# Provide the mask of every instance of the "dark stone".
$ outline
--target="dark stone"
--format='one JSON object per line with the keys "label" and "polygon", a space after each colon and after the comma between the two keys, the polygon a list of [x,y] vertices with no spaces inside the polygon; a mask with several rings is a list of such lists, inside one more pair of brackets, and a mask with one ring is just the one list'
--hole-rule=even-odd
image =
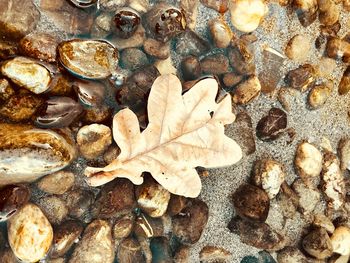
{"label": "dark stone", "polygon": [[131,213],[117,219],[113,227],[113,237],[116,239],[122,239],[128,237],[132,231],[134,227],[135,223],[135,216]]}
{"label": "dark stone", "polygon": [[246,256],[239,262],[242,263],[260,263],[258,259],[256,257],[252,256]]}
{"label": "dark stone", "polygon": [[18,48],[16,43],[12,42],[4,41],[0,41],[0,60],[5,60],[18,54]]}
{"label": "dark stone", "polygon": [[29,188],[24,185],[8,185],[0,189],[0,222],[6,220],[12,216],[16,211],[28,202],[31,196],[31,192],[30,192]]}
{"label": "dark stone", "polygon": [[122,38],[128,38],[132,36],[134,34],[141,22],[141,18],[137,12],[129,8],[124,8],[119,10],[118,10],[115,15],[113,21],[115,26],[114,31],[116,36]]}
{"label": "dark stone", "polygon": [[174,216],[178,214],[185,208],[187,203],[187,199],[185,197],[177,195],[171,194],[171,197],[168,205],[167,212],[170,216]]}
{"label": "dark stone", "polygon": [[193,56],[189,56],[185,58],[184,58],[181,63],[181,68],[183,75],[184,80],[194,80],[200,77],[201,73],[201,66],[199,61],[197,57]]}
{"label": "dark stone", "polygon": [[210,45],[208,41],[198,36],[195,32],[188,29],[185,32],[178,36],[175,49],[177,54],[179,54],[183,56],[191,55],[196,56],[198,56],[210,50]]}
{"label": "dark stone", "polygon": [[315,70],[312,65],[308,64],[304,64],[306,65],[302,65],[297,68],[293,70],[289,71],[285,78],[285,82],[291,87],[299,90],[303,92],[307,90],[315,80]]}
{"label": "dark stone", "polygon": [[152,263],[172,263],[173,261],[171,256],[171,252],[169,244],[169,240],[165,237],[157,237],[151,239],[150,246],[152,253]]}
{"label": "dark stone", "polygon": [[244,184],[237,189],[233,195],[233,202],[235,209],[236,213],[241,217],[253,221],[264,222],[267,218],[270,206],[270,200],[266,192],[258,187],[248,184]]}
{"label": "dark stone", "polygon": [[89,211],[90,207],[94,200],[94,195],[91,191],[79,189],[75,189],[66,193],[66,200],[67,206],[69,210],[69,215],[74,218],[81,219],[83,219],[89,216]]}
{"label": "dark stone", "polygon": [[343,75],[339,84],[338,89],[338,93],[341,95],[347,94],[350,90],[350,66],[348,66]]}
{"label": "dark stone", "polygon": [[201,68],[204,73],[216,75],[220,75],[228,72],[229,70],[229,62],[226,56],[222,54],[214,54],[216,55],[211,55],[204,58],[200,61]]}
{"label": "dark stone", "polygon": [[284,132],[287,127],[287,114],[282,110],[277,108],[273,108],[271,109],[270,109],[267,116],[265,116],[261,119],[259,121],[256,128],[256,134],[259,139],[265,141],[271,141],[276,139]]}
{"label": "dark stone", "polygon": [[96,81],[82,80],[75,80],[73,84],[73,87],[76,92],[81,103],[85,105],[91,107],[95,106],[94,107],[98,106],[103,102],[105,95],[105,91],[106,89],[104,84],[100,82]]}
{"label": "dark stone", "polygon": [[172,221],[173,223],[173,234],[177,237],[183,242],[192,244],[196,243],[199,239],[207,223],[209,214],[208,207],[204,202],[200,200],[195,199],[188,202],[187,206],[181,211],[181,213],[173,217]]}
{"label": "dark stone", "polygon": [[148,60],[147,56],[144,52],[139,49],[135,48],[126,48],[121,52],[120,61],[122,67],[133,70],[140,68],[148,64]]}
{"label": "dark stone", "polygon": [[144,256],[143,256],[140,244],[136,239],[132,238],[125,238],[119,245],[116,257],[118,261],[118,263],[144,263],[145,261]]}
{"label": "dark stone", "polygon": [[247,75],[254,74],[255,72],[255,57],[254,53],[250,50],[246,42],[242,40],[238,39],[232,43],[232,47],[228,47],[228,58],[231,65],[239,74]]}
{"label": "dark stone", "polygon": [[158,237],[163,235],[164,233],[164,227],[163,222],[161,218],[153,218],[148,216],[144,214],[141,214],[136,218],[135,223],[134,232],[137,237],[141,238],[145,238]]}
{"label": "dark stone", "polygon": [[328,235],[326,230],[323,228],[318,228],[314,230],[313,230],[303,238],[302,243],[302,245],[306,252],[312,256],[316,257],[318,259],[325,259],[331,256],[332,254],[332,250],[333,250],[331,241]]}

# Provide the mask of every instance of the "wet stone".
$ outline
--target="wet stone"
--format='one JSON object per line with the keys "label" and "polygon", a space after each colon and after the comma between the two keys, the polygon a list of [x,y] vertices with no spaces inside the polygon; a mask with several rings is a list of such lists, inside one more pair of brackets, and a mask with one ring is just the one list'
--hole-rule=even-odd
{"label": "wet stone", "polygon": [[58,43],[58,39],[51,34],[41,33],[32,33],[22,38],[19,44],[19,49],[22,54],[26,56],[45,61],[50,62],[56,62],[56,50]]}
{"label": "wet stone", "polygon": [[228,10],[228,6],[229,4],[227,0],[201,0],[201,3],[207,7],[216,10],[218,12],[223,14],[224,13]]}
{"label": "wet stone", "polygon": [[267,218],[270,206],[270,201],[268,195],[263,190],[258,187],[248,184],[243,184],[234,193],[232,198],[234,207],[236,212],[240,217],[253,221],[264,222]]}
{"label": "wet stone", "polygon": [[114,33],[117,37],[125,39],[131,37],[136,31],[141,22],[141,18],[137,11],[134,10],[130,8],[125,8],[125,7],[117,10],[114,16],[113,21],[113,27]]}
{"label": "wet stone", "polygon": [[96,4],[97,2],[97,0],[69,0],[72,4],[79,8],[87,8],[92,6]]}
{"label": "wet stone", "polygon": [[153,218],[148,216],[144,214],[140,214],[136,219],[135,221],[134,232],[137,237],[142,239],[143,238],[149,238],[163,236],[164,234],[164,224],[162,218]]}
{"label": "wet stone", "polygon": [[223,248],[219,247],[211,246],[206,246],[204,247],[203,247],[199,254],[200,261],[203,262],[209,263],[212,262],[230,262],[231,258],[231,253]]}
{"label": "wet stone", "polygon": [[271,141],[275,140],[280,137],[287,127],[287,114],[282,110],[278,108],[273,108],[269,110],[268,115],[260,119],[257,125],[256,130],[257,137],[261,140],[266,141]]}
{"label": "wet stone", "polygon": [[259,263],[258,257],[257,259],[255,256],[246,256],[239,262],[242,263]]}
{"label": "wet stone", "polygon": [[80,104],[69,97],[52,97],[45,102],[45,107],[41,109],[37,115],[39,115],[35,119],[35,125],[39,127],[46,128],[61,128],[69,126],[82,112],[82,107]]}
{"label": "wet stone", "polygon": [[165,43],[174,37],[178,35],[184,31],[186,27],[186,21],[185,16],[182,11],[178,9],[163,2],[157,4],[149,11],[145,15],[145,19],[146,27],[148,31],[155,39]]}
{"label": "wet stone", "polygon": [[193,56],[189,56],[185,58],[184,58],[181,63],[181,68],[184,80],[194,80],[200,77],[201,73],[202,72],[200,63],[197,57]]}
{"label": "wet stone", "polygon": [[43,93],[49,89],[51,80],[51,74],[49,70],[41,64],[27,58],[23,57],[18,57],[11,59],[2,64],[1,69],[1,73],[15,83],[21,87],[25,88],[34,93],[37,94]]}
{"label": "wet stone", "polygon": [[13,42],[5,41],[0,40],[0,60],[5,60],[18,54],[18,50],[17,43]]}
{"label": "wet stone", "polygon": [[332,244],[330,239],[325,229],[321,228],[316,228],[318,229],[313,230],[304,237],[302,241],[302,245],[306,252],[310,255],[318,259],[324,259],[330,257],[332,254]]}
{"label": "wet stone", "polygon": [[38,205],[46,216],[50,223],[56,225],[60,224],[66,217],[68,214],[68,209],[65,202],[63,200],[56,196],[47,196],[45,197],[40,199],[37,203]]}
{"label": "wet stone", "polygon": [[148,60],[147,56],[144,52],[139,49],[135,48],[125,48],[121,53],[120,62],[123,68],[127,68],[133,70],[143,67],[149,63]]}
{"label": "wet stone", "polygon": [[5,249],[0,251],[0,257],[2,261],[2,263],[16,263],[18,262],[18,258],[15,255],[11,249],[12,248],[5,248]]}
{"label": "wet stone", "polygon": [[143,47],[146,53],[149,55],[159,59],[167,59],[170,55],[170,45],[167,43],[163,43],[154,39],[150,38],[149,38],[143,43]]}
{"label": "wet stone", "polygon": [[119,155],[121,151],[119,147],[120,146],[115,145],[111,145],[105,152],[103,156],[104,161],[108,164],[112,163]]}
{"label": "wet stone", "polygon": [[336,23],[339,19],[340,15],[340,11],[335,2],[331,0],[332,1],[318,1],[319,9],[319,20],[321,24],[328,26],[330,26]]}
{"label": "wet stone", "polygon": [[200,61],[200,65],[203,72],[208,74],[219,75],[226,73],[229,71],[229,62],[226,56],[222,54],[217,54],[215,55],[210,55],[204,58]]}
{"label": "wet stone", "polygon": [[30,119],[35,116],[35,115],[44,103],[43,99],[33,94],[23,92],[22,94],[14,95],[7,100],[0,108],[0,115],[3,117],[15,122],[25,121]]}
{"label": "wet stone", "polygon": [[128,0],[100,0],[99,3],[100,7],[105,11],[107,11],[111,12],[115,11],[121,7],[125,6],[127,1]]}
{"label": "wet stone", "polygon": [[80,153],[87,159],[93,159],[101,155],[108,147],[112,142],[112,136],[111,129],[105,125],[99,124],[92,124],[87,126],[83,126],[78,132],[77,137],[77,143],[79,147]]}
{"label": "wet stone", "polygon": [[172,218],[173,222],[173,234],[177,237],[183,242],[192,244],[198,241],[207,223],[208,219],[208,206],[203,201],[197,200],[193,200],[188,203],[186,207],[182,210],[180,214],[177,215]]}
{"label": "wet stone", "polygon": [[104,84],[98,81],[74,80],[73,87],[76,92],[81,103],[89,107],[95,107],[100,105],[104,99],[105,93],[106,88]]}
{"label": "wet stone", "polygon": [[129,48],[142,47],[143,44],[146,39],[146,33],[144,27],[141,25],[140,24],[137,28],[137,29],[133,35],[126,39],[117,37],[115,37],[111,39],[111,43],[119,50],[124,50],[122,49]]}
{"label": "wet stone", "polygon": [[61,42],[58,47],[59,58],[64,67],[73,74],[80,77],[90,79],[103,79],[108,77],[115,71],[118,58],[118,52],[112,45],[107,42],[95,40],[91,40],[73,39],[65,42]]}
{"label": "wet stone", "polygon": [[196,56],[198,56],[210,50],[210,45],[208,41],[204,39],[197,35],[194,31],[190,30],[186,30],[184,33],[180,34],[177,38],[175,49],[177,54],[179,54],[183,56],[191,55]]}
{"label": "wet stone", "polygon": [[234,89],[232,99],[234,103],[239,104],[247,104],[260,95],[261,89],[261,85],[259,80],[256,76],[252,75],[247,79],[243,81]]}
{"label": "wet stone", "polygon": [[294,247],[286,247],[277,253],[277,261],[280,263],[307,263],[308,261],[307,259],[299,249]]}
{"label": "wet stone", "polygon": [[88,228],[85,229],[81,240],[75,248],[72,256],[68,263],[83,263],[87,262],[96,263],[113,263],[115,255],[114,248],[111,231],[111,227],[107,221],[101,220],[95,220],[86,227]]}
{"label": "wet stone", "polygon": [[209,21],[209,29],[214,42],[215,46],[219,48],[227,48],[229,45],[233,36],[234,36],[230,28],[227,24],[226,22],[219,18]]}
{"label": "wet stone", "polygon": [[15,255],[22,261],[32,262],[36,262],[44,257],[50,248],[53,237],[53,231],[49,222],[40,209],[40,208],[33,204],[29,203],[22,208],[8,221],[8,237],[10,246]]}
{"label": "wet stone", "polygon": [[222,80],[223,84],[228,88],[224,89],[231,92],[235,86],[239,84],[244,78],[243,76],[233,72],[229,72],[229,73],[224,74]]}
{"label": "wet stone", "polygon": [[237,39],[232,42],[232,47],[228,47],[228,56],[230,64],[239,74],[249,75],[250,74],[254,74],[255,72],[255,56],[245,41],[238,39]]}
{"label": "wet stone", "polygon": [[173,263],[169,241],[166,237],[157,237],[152,239],[150,243],[150,247],[152,252],[152,262],[155,263]]}
{"label": "wet stone", "polygon": [[132,238],[125,238],[120,244],[117,251],[117,255],[116,256],[119,263],[142,262],[145,262],[144,258],[140,244],[136,239]]}
{"label": "wet stone", "polygon": [[91,31],[91,37],[96,38],[105,38],[111,34],[112,30],[112,14],[105,12],[107,13],[102,13],[95,18],[94,23],[92,26]]}
{"label": "wet stone", "polygon": [[176,251],[174,257],[174,259],[175,263],[185,263],[189,262],[190,252],[190,247],[186,245],[181,245]]}
{"label": "wet stone", "polygon": [[134,227],[135,222],[135,218],[133,214],[130,213],[117,219],[113,227],[113,237],[116,239],[122,239],[128,237],[131,233]]}
{"label": "wet stone", "polygon": [[8,185],[0,189],[0,221],[4,221],[8,219],[17,212],[18,208],[19,209],[28,202],[31,196],[31,192],[30,192],[29,188],[23,185]]}
{"label": "wet stone", "polygon": [[67,205],[69,212],[69,214],[71,217],[83,220],[87,219],[90,207],[94,201],[94,195],[91,191],[79,189],[75,189],[68,191],[65,195],[65,201]]}
{"label": "wet stone", "polygon": [[75,176],[72,172],[66,171],[58,171],[58,172],[48,175],[43,178],[37,183],[37,187],[41,190],[47,193],[51,194],[55,194],[59,195],[63,194],[69,190],[73,185],[75,180]]}
{"label": "wet stone", "polygon": [[299,205],[299,198],[297,195],[285,181],[281,186],[281,190],[279,194],[277,195],[276,200],[279,207],[284,217],[284,218],[288,218],[292,219],[295,215],[298,207]]}
{"label": "wet stone", "polygon": [[47,93],[50,96],[68,96],[72,94],[72,91],[73,79],[70,75],[66,74],[64,74],[56,73],[50,84],[50,88]]}
{"label": "wet stone", "polygon": [[84,108],[83,122],[87,124],[97,123],[104,124],[109,124],[109,121],[112,116],[112,109],[106,105],[103,105],[99,107],[92,107]]}

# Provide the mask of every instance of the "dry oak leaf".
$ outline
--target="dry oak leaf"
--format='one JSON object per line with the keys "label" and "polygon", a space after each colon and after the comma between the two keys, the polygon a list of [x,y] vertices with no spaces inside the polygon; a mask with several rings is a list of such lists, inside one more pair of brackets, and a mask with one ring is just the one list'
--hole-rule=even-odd
{"label": "dry oak leaf", "polygon": [[118,177],[127,178],[138,185],[143,183],[142,171],[152,173],[153,178],[171,193],[188,197],[197,197],[201,189],[201,181],[194,167],[200,167],[211,168],[232,165],[241,160],[242,154],[240,146],[224,134],[224,125],[232,123],[235,119],[231,105],[231,98],[228,94],[218,105],[215,101],[218,89],[218,85],[215,79],[209,78],[200,81],[182,96],[182,88],[180,80],[175,75],[162,75],[156,79],[152,86],[148,100],[148,109],[149,124],[141,134],[137,117],[130,109],[123,109],[114,116],[113,123],[113,136],[121,151],[120,155],[110,164],[103,168],[86,167],[85,175],[89,177],[87,181],[92,186],[102,185]]}

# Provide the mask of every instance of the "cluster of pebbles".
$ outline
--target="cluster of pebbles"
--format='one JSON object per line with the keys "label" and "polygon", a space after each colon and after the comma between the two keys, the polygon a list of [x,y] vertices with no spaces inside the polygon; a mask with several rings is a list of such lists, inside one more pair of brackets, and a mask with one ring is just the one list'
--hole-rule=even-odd
{"label": "cluster of pebbles", "polygon": [[[126,179],[117,179],[99,188],[91,188],[84,181],[81,171],[86,165],[103,166],[112,162],[121,151],[113,141],[111,126],[113,113],[124,107],[130,107],[137,115],[142,129],[147,126],[147,97],[152,83],[160,74],[176,74],[181,77],[184,93],[201,78],[214,76],[220,84],[219,100],[227,93],[231,94],[237,117],[231,131],[247,158],[256,152],[256,139],[268,145],[288,136],[287,146],[295,141],[296,131],[287,123],[294,96],[307,93],[307,107],[311,110],[322,109],[337,88],[337,96],[345,96],[350,90],[350,67],[345,69],[336,88],[331,76],[336,67],[350,62],[350,35],[339,36],[342,15],[350,10],[350,1],[322,0],[265,1],[261,0],[192,0],[170,1],[126,0],[25,0],[0,0],[0,186],[0,220],[7,223],[0,235],[0,261],[5,263],[42,261],[50,263],[73,262],[109,263],[152,262],[236,262],[240,260],[218,244],[205,244],[194,258],[191,254],[191,246],[199,242],[212,212],[201,198],[191,199],[171,194],[145,173],[143,185],[135,186]],[[245,256],[241,262],[274,262],[289,263],[318,262],[347,263],[350,256],[350,184],[348,172],[350,168],[350,140],[345,134],[335,151],[327,140],[320,146],[306,140],[300,141],[295,149],[294,166],[298,178],[288,183],[287,165],[270,156],[258,159],[253,165],[250,179],[235,190],[231,198],[235,214],[226,228],[240,238],[241,242],[260,250],[259,257]],[[268,12],[272,6],[287,10],[305,29],[317,22],[320,26],[316,40],[302,33],[292,35],[282,51],[265,45],[260,52],[264,67],[257,67],[256,46],[260,38],[253,33],[262,23],[267,28]],[[267,223],[272,207],[277,203],[285,221],[301,216],[307,223],[298,242],[292,242],[286,234]],[[280,103],[269,109],[257,122],[255,128],[247,108],[267,95]],[[324,54],[317,66],[307,61],[313,46]],[[280,73],[286,60],[294,61],[295,67],[284,76]],[[196,32],[199,20],[204,22],[208,38],[204,38]],[[210,9],[216,16],[208,22],[198,10]],[[198,167],[198,173],[210,180],[207,170]]]}

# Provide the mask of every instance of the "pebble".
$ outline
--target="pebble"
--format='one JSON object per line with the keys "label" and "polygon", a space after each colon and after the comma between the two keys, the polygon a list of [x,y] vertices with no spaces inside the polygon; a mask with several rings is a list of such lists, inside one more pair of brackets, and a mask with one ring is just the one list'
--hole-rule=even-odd
{"label": "pebble", "polygon": [[340,158],[340,167],[342,171],[345,171],[347,169],[349,169],[350,171],[350,139],[348,138],[344,138],[340,140],[338,146],[338,154]]}
{"label": "pebble", "polygon": [[18,259],[10,248],[6,248],[0,251],[0,257],[2,261],[2,263],[17,263],[18,261]]}
{"label": "pebble", "polygon": [[112,30],[112,14],[110,13],[105,12],[98,15],[95,19],[93,24],[91,28],[91,36],[92,38],[101,39],[108,37],[111,34]]}
{"label": "pebble", "polygon": [[1,116],[10,120],[14,122],[18,122],[30,120],[33,116],[34,117],[40,108],[40,107],[44,105],[44,100],[40,97],[30,93],[22,92],[22,93],[11,96],[4,104],[0,106],[0,114]]}
{"label": "pebble", "polygon": [[36,117],[34,122],[36,126],[43,128],[61,128],[69,126],[73,122],[77,119],[77,117],[81,115],[83,109],[81,105],[70,97],[65,97],[59,96],[61,97],[52,97],[45,101],[45,105],[46,107],[39,112]]}
{"label": "pebble", "polygon": [[209,8],[213,9],[222,14],[226,12],[228,9],[229,5],[229,1],[227,0],[200,0],[202,4]]}
{"label": "pebble", "polygon": [[100,0],[99,3],[100,6],[102,10],[106,11],[111,12],[115,11],[121,7],[125,6],[127,2],[127,0]]}
{"label": "pebble", "polygon": [[71,76],[67,74],[65,74],[55,73],[55,75],[50,84],[50,88],[47,93],[48,95],[53,96],[68,96],[72,94],[72,90],[73,81]]}
{"label": "pebble", "polygon": [[316,1],[297,0],[293,2],[293,6],[297,14],[299,20],[302,25],[302,26],[307,27],[313,23],[316,20],[317,16],[317,12],[318,8],[317,1]]}
{"label": "pebble", "polygon": [[134,194],[134,187],[130,180],[119,178],[103,186],[101,190],[100,194],[93,206],[93,214],[101,218],[111,218],[127,214],[131,211],[136,207],[136,202]]}
{"label": "pebble", "polygon": [[348,66],[346,70],[345,70],[338,87],[338,92],[340,95],[344,95],[348,93],[350,90],[350,66]]}
{"label": "pebble", "polygon": [[6,185],[6,186],[0,189],[0,222],[8,219],[17,212],[18,208],[19,209],[26,204],[29,200],[31,196],[31,192],[29,188],[27,186],[23,185]]}
{"label": "pebble", "polygon": [[288,122],[287,118],[287,114],[282,110],[278,108],[271,108],[266,116],[262,117],[259,121],[256,128],[256,134],[259,139],[265,141],[272,141],[277,139],[283,134],[287,127]]}
{"label": "pebble", "polygon": [[260,222],[264,222],[267,218],[270,206],[270,201],[268,196],[265,191],[255,186],[248,184],[243,184],[234,193],[232,198],[235,211],[240,217],[248,220]]}
{"label": "pebble", "polygon": [[281,87],[278,92],[278,100],[281,105],[285,111],[290,112],[292,107],[295,103],[296,99],[300,93],[298,90],[292,89],[285,87]]}
{"label": "pebble", "polygon": [[230,28],[225,21],[219,18],[215,18],[217,19],[210,20],[208,24],[210,33],[216,47],[221,48],[226,48],[230,45],[231,39],[234,37],[233,33]]}
{"label": "pebble", "polygon": [[341,59],[346,63],[350,61],[350,43],[342,39],[335,37],[331,37],[333,38],[329,38],[326,47],[326,53],[328,57],[335,59]]}
{"label": "pebble", "polygon": [[147,38],[143,44],[143,47],[146,53],[149,55],[159,59],[167,59],[170,55],[170,47],[169,43],[163,43],[154,39],[150,38]]}
{"label": "pebble", "polygon": [[297,248],[288,246],[289,247],[286,247],[277,253],[277,261],[280,263],[307,263],[308,261],[308,260],[302,252]]}
{"label": "pebble", "polygon": [[178,36],[177,39],[176,43],[175,48],[176,53],[180,55],[185,56],[189,55],[198,56],[210,50],[210,45],[208,41],[202,38],[192,30],[186,30],[186,31]]}
{"label": "pebble", "polygon": [[102,83],[98,81],[76,80],[73,83],[73,87],[77,94],[80,102],[84,105],[88,107],[96,107],[101,105],[105,97],[106,89],[105,85]]}
{"label": "pebble", "polygon": [[198,58],[194,56],[190,55],[191,56],[188,56],[181,61],[181,68],[183,76],[184,79],[188,81],[198,79],[200,76],[202,71],[200,63]]}
{"label": "pebble", "polygon": [[331,237],[331,243],[333,248],[333,252],[337,253],[341,255],[350,255],[350,228],[345,226],[340,226],[336,228]]}
{"label": "pebble", "polygon": [[276,251],[280,250],[286,246],[287,241],[284,235],[276,231],[267,224],[258,222],[252,222],[238,218],[233,218],[229,224],[229,228],[231,232],[238,232],[240,237],[241,242],[259,249],[262,249],[270,251]]}
{"label": "pebble", "polygon": [[118,58],[118,51],[110,43],[97,40],[92,40],[75,39],[67,41],[61,42],[58,47],[58,52],[60,61],[67,70],[77,76],[88,79],[103,79],[108,77],[115,71]]}
{"label": "pebble", "polygon": [[113,26],[114,33],[117,37],[121,38],[126,39],[130,37],[134,34],[141,23],[141,18],[138,12],[131,8],[125,7],[118,9],[115,13],[113,20]]}
{"label": "pebble", "polygon": [[100,124],[91,124],[83,127],[79,129],[77,136],[77,143],[79,147],[80,152],[83,156],[85,158],[90,160],[96,158],[102,154],[103,154],[106,149],[112,144],[112,134],[111,129],[107,126]]}
{"label": "pebble", "polygon": [[281,186],[281,190],[276,199],[279,207],[285,219],[293,219],[296,213],[296,211],[299,205],[299,198],[297,195],[289,185],[285,182],[283,182]]}
{"label": "pebble", "polygon": [[0,79],[0,101],[4,102],[8,100],[9,98],[15,94],[15,92],[10,83],[7,79]]}
{"label": "pebble", "polygon": [[97,0],[69,0],[72,4],[79,8],[87,8],[93,6],[97,3]]}
{"label": "pebble", "polygon": [[6,41],[4,41],[0,40],[0,58],[1,60],[5,60],[10,58],[18,54],[19,53],[17,43]]}
{"label": "pebble", "polygon": [[206,246],[202,248],[199,254],[199,258],[201,262],[230,262],[231,259],[232,261],[232,254],[224,248],[212,246]]}
{"label": "pebble", "polygon": [[189,261],[190,253],[190,247],[187,245],[180,245],[180,246],[176,251],[174,257],[174,263],[187,263],[191,261]]}
{"label": "pebble", "polygon": [[170,192],[165,189],[152,178],[149,176],[144,177],[144,181],[142,185],[136,186],[135,190],[135,194],[137,201],[140,208],[151,217],[159,217],[163,216],[167,209],[170,198]]}
{"label": "pebble", "polygon": [[151,10],[148,11],[145,15],[145,21],[147,30],[155,39],[160,41],[164,43],[170,40],[184,31],[186,27],[186,21],[184,13],[180,10],[173,6],[171,6],[164,2],[160,2],[153,6]]}
{"label": "pebble", "polygon": [[246,41],[239,39],[235,39],[231,44],[232,46],[228,48],[228,57],[230,64],[235,70],[238,73],[242,75],[247,75],[254,74],[255,72],[255,56],[253,52],[249,46],[248,45]]}
{"label": "pebble", "polygon": [[344,205],[346,192],[345,183],[345,179],[343,174],[340,169],[340,162],[338,158],[333,153],[329,152],[325,152],[323,159],[323,165],[321,177],[322,177],[322,189],[326,196],[328,200],[328,207],[337,210],[341,208]]}
{"label": "pebble", "polygon": [[151,240],[150,244],[150,248],[152,252],[152,263],[171,263],[173,262],[172,258],[172,254],[168,238],[164,237],[156,237]]}
{"label": "pebble", "polygon": [[142,262],[146,262],[145,261],[140,244],[137,240],[131,237],[125,239],[120,243],[118,248],[116,257],[119,263]]}
{"label": "pebble", "polygon": [[247,104],[260,95],[261,89],[260,81],[255,75],[251,76],[246,80],[241,82],[236,88],[233,92],[232,99],[234,103],[239,104]]}
{"label": "pebble", "polygon": [[79,221],[70,220],[64,222],[57,227],[54,232],[54,235],[52,248],[50,252],[50,257],[53,258],[58,258],[64,256],[73,246],[79,238],[83,230],[83,226],[82,225]]}
{"label": "pebble", "polygon": [[134,229],[134,234],[140,239],[148,238],[159,237],[164,235],[164,224],[162,218],[153,218],[148,216],[144,214],[140,214],[136,219],[136,221]]}
{"label": "pebble", "polygon": [[71,263],[83,263],[87,262],[92,263],[110,263],[114,262],[115,253],[114,248],[111,231],[111,228],[108,222],[103,220],[95,220],[87,226],[84,231],[83,236],[81,240],[77,245],[74,250],[72,256],[68,262]]}
{"label": "pebble", "polygon": [[49,222],[38,206],[28,203],[17,212],[8,222],[8,238],[11,249],[20,260],[28,262],[36,262],[44,257],[50,248],[53,237],[53,230]]}
{"label": "pebble", "polygon": [[180,3],[180,8],[184,11],[186,19],[187,27],[188,28],[192,30],[195,30],[197,19],[199,3],[199,0],[181,0]]}
{"label": "pebble", "polygon": [[315,69],[309,64],[304,64],[295,69],[288,72],[285,78],[285,82],[292,88],[298,89],[302,92],[304,92],[308,90],[311,86],[315,79]]}
{"label": "pebble", "polygon": [[318,185],[320,179],[320,175],[322,168],[323,157],[321,153],[313,144],[307,142],[303,142],[298,145],[296,152],[294,163],[297,172],[300,177],[306,185],[310,186],[314,185],[314,186]]}
{"label": "pebble", "polygon": [[119,218],[115,221],[112,232],[113,233],[113,237],[117,240],[122,239],[128,237],[131,233],[134,227],[135,223],[135,217],[134,215],[130,213]]}
{"label": "pebble", "polygon": [[108,147],[108,148],[105,152],[103,156],[104,161],[108,164],[112,163],[119,155],[121,152],[120,147],[116,145],[112,145]]}
{"label": "pebble", "polygon": [[313,225],[324,228],[328,233],[332,234],[334,232],[335,228],[335,227],[332,222],[329,218],[322,214],[319,213],[314,215]]}
{"label": "pebble", "polygon": [[38,200],[37,204],[41,209],[51,224],[56,225],[60,224],[67,216],[68,214],[68,209],[65,202],[60,198],[56,196],[47,196]]}
{"label": "pebble", "polygon": [[312,213],[316,206],[320,200],[320,194],[318,190],[312,188],[305,185],[301,179],[297,179],[293,182],[292,187],[294,191],[295,191],[299,198],[299,208],[302,214],[306,215]]}
{"label": "pebble", "polygon": [[324,228],[318,228],[314,230],[313,230],[304,237],[302,241],[302,246],[307,253],[312,256],[318,259],[325,259],[331,256],[333,251],[332,244],[327,232]]}
{"label": "pebble", "polygon": [[326,84],[322,84],[324,85],[317,85],[312,88],[308,96],[308,102],[312,109],[317,109],[324,105],[329,97],[330,97],[332,89]]}
{"label": "pebble", "polygon": [[286,176],[284,170],[283,165],[280,163],[272,159],[264,159],[256,162],[254,168],[254,172],[253,179],[255,184],[260,187],[266,192],[270,199],[272,199],[279,193],[281,185],[284,181]]}
{"label": "pebble", "polygon": [[144,28],[141,24],[140,26],[138,26],[136,31],[135,31],[133,35],[126,39],[115,37],[110,40],[113,45],[119,50],[122,50],[126,48],[133,48],[142,47],[143,44],[146,39],[146,33]]}
{"label": "pebble", "polygon": [[76,155],[76,149],[73,143],[69,137],[59,131],[59,133],[46,129],[39,129],[29,125],[24,125],[8,124],[2,123],[0,126],[0,165],[3,169],[0,170],[0,185],[4,185],[12,183],[26,182],[33,181],[45,175],[55,172],[64,168],[72,162]]}
{"label": "pebble", "polygon": [[123,68],[127,68],[133,70],[144,67],[145,66],[149,63],[148,60],[147,56],[144,52],[139,49],[135,48],[125,48],[121,53],[120,62]]}
{"label": "pebble", "polygon": [[329,78],[332,73],[333,73],[337,66],[336,61],[333,59],[326,57],[321,57],[319,61],[315,68],[316,70],[316,74],[321,77],[325,78]]}
{"label": "pebble", "polygon": [[19,45],[19,49],[22,54],[28,57],[49,62],[55,62],[57,54],[56,49],[59,41],[54,35],[45,33],[31,33],[20,40]]}
{"label": "pebble", "polygon": [[43,93],[49,89],[51,80],[51,74],[49,70],[42,65],[30,59],[23,57],[17,57],[7,61],[2,64],[1,69],[1,73],[15,83],[21,87],[25,88],[34,93],[37,94]]}
{"label": "pebble", "polygon": [[173,233],[181,242],[193,244],[197,242],[200,238],[203,231],[207,223],[209,214],[208,207],[205,202],[195,199],[190,201],[187,205],[181,212],[181,213],[172,217],[173,227]]}
{"label": "pebble", "polygon": [[103,104],[102,106],[98,107],[92,107],[84,108],[83,122],[87,124],[100,123],[100,124],[105,123],[110,123],[110,122],[112,115],[112,109],[108,106]]}
{"label": "pebble", "polygon": [[308,59],[311,49],[311,42],[308,36],[300,34],[297,34],[290,39],[285,49],[285,53],[287,57],[291,59],[299,62],[303,62]]}
{"label": "pebble", "polygon": [[0,1],[0,22],[1,26],[0,31],[0,38],[7,40],[18,40],[34,30],[39,22],[40,17],[40,13],[35,4],[31,1],[22,2],[21,0],[11,0],[7,1]]}
{"label": "pebble", "polygon": [[320,0],[322,1],[318,1],[319,13],[319,20],[321,24],[328,26],[330,26],[338,22],[340,16],[340,12],[338,7],[334,1],[332,0],[328,1]]}
{"label": "pebble", "polygon": [[167,209],[167,214],[171,216],[173,216],[177,215],[185,208],[187,204],[187,200],[185,197],[177,195],[171,194],[171,195]]}
{"label": "pebble", "polygon": [[69,211],[69,215],[74,218],[79,219],[83,221],[87,219],[88,219],[89,222],[89,213],[90,207],[94,201],[95,197],[93,193],[91,191],[79,189],[75,189],[68,191],[65,195],[65,201],[67,205]]}
{"label": "pebble", "polygon": [[224,74],[222,80],[223,83],[228,89],[229,87],[228,91],[232,91],[234,87],[240,83],[244,78],[243,76],[233,72],[229,72],[229,73]]}
{"label": "pebble", "polygon": [[207,74],[219,75],[227,73],[229,70],[229,63],[228,59],[225,55],[221,54],[214,54],[216,55],[211,55],[207,56],[200,61],[200,66],[203,72]]}
{"label": "pebble", "polygon": [[149,0],[129,0],[129,6],[138,12],[143,14],[144,13],[145,13],[150,9],[150,5]]}

